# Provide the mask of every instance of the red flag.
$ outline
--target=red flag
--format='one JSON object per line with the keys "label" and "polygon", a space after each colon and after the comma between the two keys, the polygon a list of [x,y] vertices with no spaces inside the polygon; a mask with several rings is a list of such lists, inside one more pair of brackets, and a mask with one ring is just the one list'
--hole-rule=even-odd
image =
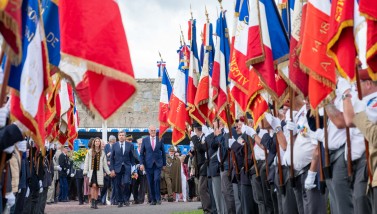
{"label": "red flag", "polygon": [[342,77],[347,79],[351,81],[355,81],[356,52],[353,28],[354,22],[354,0],[333,0],[331,3],[331,15],[329,21],[330,26],[328,31],[329,37],[329,42],[327,46],[328,52],[329,54],[335,62],[338,71]]}
{"label": "red flag", "polygon": [[300,57],[300,67],[309,74],[309,100],[312,108],[316,108],[327,98],[331,98],[330,94],[334,91],[336,83],[335,65],[333,60],[327,55],[327,49],[329,30],[330,25],[329,20],[331,5],[329,1],[317,0],[310,0],[307,5],[307,11],[305,23],[305,28],[303,34],[303,42]]}
{"label": "red flag", "polygon": [[377,21],[377,1],[372,0],[359,0],[359,7],[360,13],[368,19],[371,20]]}
{"label": "red flag", "polygon": [[367,20],[367,47],[366,58],[368,66],[368,72],[371,78],[375,81],[377,81],[377,21],[369,20]]}
{"label": "red flag", "polygon": [[305,23],[307,6],[306,2],[295,1],[293,16],[293,23],[291,28],[290,51],[289,68],[289,72],[288,76],[280,73],[281,75],[286,81],[293,89],[295,91],[300,94],[304,97],[308,97],[308,75],[301,70],[299,63],[299,58],[303,37],[304,25]]}
{"label": "red flag", "polygon": [[22,18],[21,14],[22,14],[21,8],[22,4],[22,0],[15,0],[13,1],[9,1],[6,5],[0,12],[0,32],[3,37],[5,42],[9,48],[8,52],[6,53],[8,57],[10,57],[12,63],[17,65],[21,62],[22,58],[22,43],[21,38],[22,38],[21,34],[22,30],[21,26],[22,24]]}
{"label": "red flag", "polygon": [[264,113],[268,110],[267,96],[266,92],[261,92],[260,94],[259,92],[253,101],[250,106],[250,111],[254,120],[254,128],[257,128],[257,126],[263,118]]}
{"label": "red flag", "polygon": [[94,0],[90,1],[78,0],[67,0],[59,2],[62,62],[60,68],[72,81],[79,97],[85,106],[92,111],[97,112],[105,119],[109,118],[117,110],[134,96],[136,91],[136,83],[134,76],[126,35],[124,30],[119,7],[117,1],[108,1]]}

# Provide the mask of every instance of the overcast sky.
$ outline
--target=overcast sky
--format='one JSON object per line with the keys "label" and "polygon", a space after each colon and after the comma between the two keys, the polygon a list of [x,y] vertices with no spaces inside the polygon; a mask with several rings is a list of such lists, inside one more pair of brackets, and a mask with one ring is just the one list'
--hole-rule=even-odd
{"label": "overcast sky", "polygon": [[[205,11],[205,5],[209,14],[210,20],[213,25],[213,30],[215,30],[217,15],[220,11],[219,2],[215,0],[125,0],[119,0],[132,60],[135,76],[137,78],[158,78],[157,64],[156,64],[159,59],[158,51],[160,51],[167,64],[167,69],[171,78],[174,78],[178,65],[178,56],[176,51],[179,47],[180,25],[181,25],[187,43],[187,37],[188,21],[190,18],[190,5],[191,3],[193,15],[196,20],[197,25],[197,37],[198,49],[201,42],[200,37],[200,33],[206,20]],[[234,14],[234,4],[233,0],[223,0],[222,4],[223,8],[227,10],[227,17],[228,27],[231,33]]]}

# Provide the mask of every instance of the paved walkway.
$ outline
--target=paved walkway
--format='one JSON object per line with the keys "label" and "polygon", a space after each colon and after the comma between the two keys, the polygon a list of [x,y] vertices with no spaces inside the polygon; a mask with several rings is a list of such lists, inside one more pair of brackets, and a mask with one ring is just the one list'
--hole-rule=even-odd
{"label": "paved walkway", "polygon": [[130,205],[129,207],[125,207],[119,208],[116,206],[106,205],[108,206],[99,206],[99,209],[95,210],[90,208],[88,204],[82,205],[78,205],[78,201],[73,201],[71,202],[54,204],[50,205],[46,205],[45,213],[50,214],[68,213],[93,214],[110,214],[123,213],[156,214],[170,214],[174,212],[180,212],[197,210],[198,206],[200,206],[200,202],[163,202],[162,205],[158,205],[152,206],[146,203],[142,204],[134,205]]}

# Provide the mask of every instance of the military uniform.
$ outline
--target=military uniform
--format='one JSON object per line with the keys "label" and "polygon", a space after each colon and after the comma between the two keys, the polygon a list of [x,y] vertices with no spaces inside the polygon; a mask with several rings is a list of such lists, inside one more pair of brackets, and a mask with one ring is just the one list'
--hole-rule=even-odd
{"label": "military uniform", "polygon": [[192,142],[194,146],[196,152],[195,153],[197,169],[198,173],[196,173],[196,176],[199,177],[199,189],[200,189],[199,193],[204,213],[212,213],[212,207],[211,200],[209,192],[208,181],[207,173],[208,161],[206,157],[207,150],[208,150],[207,145],[204,140],[205,136],[204,133],[200,136],[194,135],[191,139]]}

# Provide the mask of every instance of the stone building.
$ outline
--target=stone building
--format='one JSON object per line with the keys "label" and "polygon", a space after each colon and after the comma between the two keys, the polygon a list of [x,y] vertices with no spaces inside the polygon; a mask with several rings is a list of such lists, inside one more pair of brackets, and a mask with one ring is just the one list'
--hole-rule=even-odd
{"label": "stone building", "polygon": [[[157,126],[159,125],[158,118],[159,105],[161,85],[161,79],[137,79],[138,86],[138,90],[137,94],[131,102],[127,105],[120,108],[112,117],[107,120],[107,128],[147,128],[151,123]],[[102,119],[98,116],[94,118],[83,109],[81,105],[78,105],[78,109],[80,121],[79,128],[102,128]]]}

